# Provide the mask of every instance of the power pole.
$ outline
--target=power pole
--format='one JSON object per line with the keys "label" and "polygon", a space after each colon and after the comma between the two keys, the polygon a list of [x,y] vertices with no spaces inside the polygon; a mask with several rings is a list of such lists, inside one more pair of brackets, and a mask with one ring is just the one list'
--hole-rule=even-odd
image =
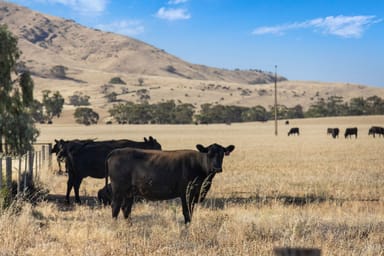
{"label": "power pole", "polygon": [[275,136],[279,135],[278,134],[278,130],[277,113],[277,65],[275,65],[275,85],[274,102],[274,109],[275,125]]}

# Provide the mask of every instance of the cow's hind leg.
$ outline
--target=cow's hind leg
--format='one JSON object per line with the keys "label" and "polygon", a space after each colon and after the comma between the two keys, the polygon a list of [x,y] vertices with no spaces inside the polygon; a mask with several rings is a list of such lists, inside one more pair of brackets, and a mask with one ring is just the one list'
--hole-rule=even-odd
{"label": "cow's hind leg", "polygon": [[122,206],[122,210],[124,215],[124,217],[126,220],[129,216],[130,215],[133,203],[133,197],[126,197],[124,201]]}
{"label": "cow's hind leg", "polygon": [[182,204],[182,209],[184,217],[185,223],[186,224],[190,222],[191,220],[192,211],[191,211],[192,209],[190,208],[191,204],[191,202],[188,202],[187,204],[187,200],[185,195],[184,194],[181,198]]}
{"label": "cow's hind leg", "polygon": [[122,204],[123,203],[123,199],[122,196],[118,195],[115,195],[118,193],[113,192],[111,207],[112,207],[112,216],[113,218],[117,218]]}

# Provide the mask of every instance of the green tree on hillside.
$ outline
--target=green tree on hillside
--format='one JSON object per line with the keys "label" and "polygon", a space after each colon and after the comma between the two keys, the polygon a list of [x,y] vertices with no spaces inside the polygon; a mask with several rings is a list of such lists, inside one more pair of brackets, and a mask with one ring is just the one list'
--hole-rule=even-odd
{"label": "green tree on hillside", "polygon": [[97,124],[97,123],[99,119],[99,114],[93,111],[92,108],[84,107],[80,107],[75,110],[74,115],[75,119],[77,123],[86,125]]}

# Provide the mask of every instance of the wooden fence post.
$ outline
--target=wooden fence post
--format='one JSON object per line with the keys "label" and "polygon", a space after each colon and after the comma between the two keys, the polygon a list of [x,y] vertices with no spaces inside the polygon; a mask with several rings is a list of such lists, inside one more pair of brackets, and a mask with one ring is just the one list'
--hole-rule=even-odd
{"label": "wooden fence post", "polygon": [[21,179],[21,168],[22,156],[19,156],[19,160],[18,171],[17,188],[17,192],[18,194],[21,190],[21,183],[20,185]]}
{"label": "wooden fence post", "polygon": [[25,159],[25,166],[23,176],[23,184],[24,184],[23,188],[23,192],[25,192],[27,184],[26,185],[27,180],[27,176],[28,164],[28,159],[29,151],[28,153],[24,155]]}
{"label": "wooden fence post", "polygon": [[48,146],[48,170],[51,171],[52,171],[52,153],[51,155],[52,147],[52,143],[49,143]]}
{"label": "wooden fence post", "polygon": [[45,162],[46,158],[46,146],[44,145],[42,145],[42,158],[43,164]]}
{"label": "wooden fence post", "polygon": [[32,178],[33,176],[33,172],[34,156],[34,152],[30,151],[28,151],[28,171],[31,176]]}
{"label": "wooden fence post", "polygon": [[12,188],[12,158],[8,156],[7,158],[6,156],[6,184],[8,189],[11,190]]}
{"label": "wooden fence post", "polygon": [[1,156],[0,157],[0,190],[2,187],[3,179],[2,181],[3,177],[2,174],[3,176],[2,169],[2,160],[3,160]]}

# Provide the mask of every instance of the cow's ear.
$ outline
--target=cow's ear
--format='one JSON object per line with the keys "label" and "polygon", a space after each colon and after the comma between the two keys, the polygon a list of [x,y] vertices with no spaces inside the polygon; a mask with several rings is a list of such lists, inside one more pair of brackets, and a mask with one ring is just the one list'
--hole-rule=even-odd
{"label": "cow's ear", "polygon": [[54,140],[56,144],[57,143],[60,142],[56,139]]}
{"label": "cow's ear", "polygon": [[230,155],[230,154],[235,148],[235,146],[233,145],[231,145],[225,148],[225,155]]}
{"label": "cow's ear", "polygon": [[208,152],[208,148],[207,148],[200,144],[197,144],[196,147],[197,148],[199,152],[206,153]]}
{"label": "cow's ear", "polygon": [[145,136],[144,138],[144,142],[148,142],[147,138]]}
{"label": "cow's ear", "polygon": [[151,136],[149,136],[149,141],[154,141],[153,137]]}

